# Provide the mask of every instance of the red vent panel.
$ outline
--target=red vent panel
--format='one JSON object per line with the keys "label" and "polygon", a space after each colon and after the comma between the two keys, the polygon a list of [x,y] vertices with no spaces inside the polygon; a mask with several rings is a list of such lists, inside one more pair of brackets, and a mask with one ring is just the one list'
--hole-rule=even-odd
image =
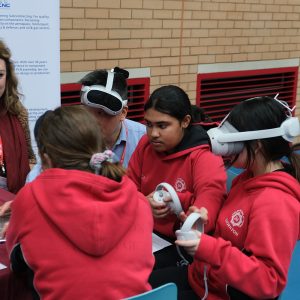
{"label": "red vent panel", "polygon": [[75,83],[69,83],[65,84],[61,84],[61,105],[65,106],[69,105],[73,105],[80,104],[80,96],[81,84]]}
{"label": "red vent panel", "polygon": [[296,101],[296,95],[298,72],[298,67],[290,67],[288,68],[284,68],[257,70],[239,71],[214,73],[198,74],[197,79],[197,87],[196,104],[204,109],[209,116],[214,121],[221,121],[224,117],[232,108],[236,104],[249,98],[260,96],[274,96],[279,92],[279,99],[287,102],[290,106],[294,106]]}
{"label": "red vent panel", "polygon": [[150,78],[138,78],[130,79],[130,77],[127,81],[128,85],[128,112],[127,116],[128,118],[136,121],[141,122],[144,120],[144,105],[147,100],[148,100],[149,96],[150,82]]}

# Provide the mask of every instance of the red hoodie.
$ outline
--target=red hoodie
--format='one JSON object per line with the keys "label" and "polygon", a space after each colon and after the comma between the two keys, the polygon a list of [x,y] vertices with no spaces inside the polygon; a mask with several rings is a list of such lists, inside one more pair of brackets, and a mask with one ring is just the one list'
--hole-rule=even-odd
{"label": "red hoodie", "polygon": [[208,269],[208,289],[209,293],[208,300],[229,299],[226,290],[228,285],[255,299],[268,299],[277,297],[286,285],[287,275],[292,253],[296,242],[300,237],[300,186],[298,181],[286,172],[280,171],[274,172],[251,178],[248,172],[242,174],[234,180],[230,193],[219,215],[214,237],[203,234],[193,263],[189,269],[189,282],[200,298],[204,296],[203,279],[204,264]]}
{"label": "red hoodie", "polygon": [[36,180],[28,184],[19,192],[12,205],[12,214],[7,235],[7,247],[10,254],[15,244],[20,243],[24,259],[34,273],[34,286],[43,300],[106,299],[119,299],[141,293],[151,288],[147,281],[153,266],[154,260],[152,253],[152,235],[153,223],[151,211],[148,203],[144,196],[138,192],[131,180],[125,176],[120,183],[98,175],[76,170],[48,169],[38,176]]}
{"label": "red hoodie", "polygon": [[[160,153],[154,150],[147,136],[142,137],[138,145],[129,162],[128,175],[136,184],[139,190],[146,196],[153,192],[158,184],[165,182],[171,184],[177,192],[182,206],[185,211],[192,205],[207,207],[209,220],[206,230],[208,232],[214,229],[217,216],[226,194],[226,174],[222,159],[211,152],[208,143],[208,138],[205,130],[200,126],[192,126],[190,130],[185,135],[184,139],[174,150],[172,154]],[[177,217],[173,214],[161,219],[155,219],[155,224],[154,228],[159,232],[170,237],[175,237],[174,232],[178,227]]]}

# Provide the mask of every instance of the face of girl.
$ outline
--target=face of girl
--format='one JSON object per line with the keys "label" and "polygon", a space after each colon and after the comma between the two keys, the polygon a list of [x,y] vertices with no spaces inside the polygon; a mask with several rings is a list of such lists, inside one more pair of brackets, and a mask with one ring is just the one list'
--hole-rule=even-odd
{"label": "face of girl", "polygon": [[0,59],[0,99],[4,93],[6,85],[6,65],[4,60],[2,59]]}
{"label": "face of girl", "polygon": [[[245,146],[242,151],[239,154],[236,160],[233,164],[234,167],[239,168],[245,168],[247,160],[247,151]],[[231,157],[232,160],[237,156],[235,155]]]}
{"label": "face of girl", "polygon": [[[249,160],[248,155],[247,149],[245,146],[243,149],[239,154],[237,159],[234,163],[233,166],[237,168],[241,168],[246,169],[253,171],[253,168],[256,168],[256,165],[258,165],[262,164],[263,160],[262,147],[260,142],[258,141],[259,142],[254,141],[253,143],[252,141],[251,147],[253,152],[253,156],[249,162],[247,161]],[[234,156],[230,158],[233,160],[236,157]],[[249,163],[251,164],[247,167],[248,162]]]}
{"label": "face of girl", "polygon": [[167,152],[173,149],[179,144],[182,139],[184,135],[184,129],[187,128],[190,122],[190,117],[191,116],[187,115],[182,122],[171,116],[167,114],[159,112],[153,108],[149,108],[145,113],[145,122],[147,130],[147,134],[150,142],[155,151],[160,152]]}

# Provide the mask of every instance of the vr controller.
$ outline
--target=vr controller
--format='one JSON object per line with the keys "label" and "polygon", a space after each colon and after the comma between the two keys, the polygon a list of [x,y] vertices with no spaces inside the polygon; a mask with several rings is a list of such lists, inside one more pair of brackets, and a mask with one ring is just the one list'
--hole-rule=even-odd
{"label": "vr controller", "polygon": [[[179,213],[183,211],[180,201],[176,192],[172,186],[169,184],[164,182],[157,185],[157,186],[153,195],[153,199],[157,202],[160,203],[166,203],[170,208],[172,212],[173,212],[177,215],[179,215]],[[164,202],[164,200],[170,198],[172,200],[168,202]]]}
{"label": "vr controller", "polygon": [[189,240],[198,239],[198,235],[194,229],[195,229],[202,233],[204,232],[204,223],[202,219],[202,217],[200,213],[192,212],[187,218],[182,226],[180,230],[176,230],[176,235],[178,240]]}

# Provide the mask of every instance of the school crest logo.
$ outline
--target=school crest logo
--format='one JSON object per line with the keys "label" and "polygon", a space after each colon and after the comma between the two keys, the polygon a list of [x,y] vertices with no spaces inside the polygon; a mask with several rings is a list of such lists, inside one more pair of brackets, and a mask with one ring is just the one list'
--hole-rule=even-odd
{"label": "school crest logo", "polygon": [[177,192],[181,192],[185,190],[186,189],[186,185],[184,180],[182,178],[178,178],[175,183],[175,189]]}
{"label": "school crest logo", "polygon": [[233,213],[231,217],[230,223],[233,227],[238,226],[236,227],[241,227],[243,225],[244,221],[244,214],[242,210],[238,210],[234,212]]}

